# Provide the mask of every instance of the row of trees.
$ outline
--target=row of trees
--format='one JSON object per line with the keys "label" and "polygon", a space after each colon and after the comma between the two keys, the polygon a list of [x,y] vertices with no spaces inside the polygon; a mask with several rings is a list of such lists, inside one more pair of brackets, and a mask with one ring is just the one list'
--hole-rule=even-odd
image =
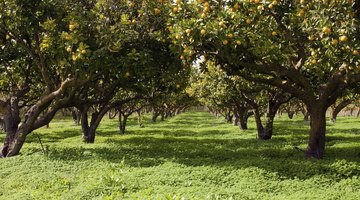
{"label": "row of trees", "polygon": [[[325,148],[326,112],[329,106],[342,105],[359,98],[360,66],[359,5],[350,0],[325,1],[287,0],[260,1],[256,0],[229,0],[225,1],[205,0],[130,0],[126,1],[112,0],[95,0],[85,1],[56,0],[50,1],[0,0],[0,112],[3,116],[6,135],[1,155],[5,157],[18,154],[28,134],[50,122],[58,111],[65,108],[76,108],[81,118],[83,137],[86,142],[94,142],[96,129],[104,115],[109,112],[118,113],[124,131],[127,117],[132,113],[150,107],[153,112],[153,122],[159,116],[169,116],[175,110],[191,104],[188,93],[216,111],[225,111],[228,121],[233,114],[242,128],[246,130],[246,119],[251,115],[255,116],[259,139],[271,139],[274,116],[281,105],[290,101],[300,101],[305,115],[311,117],[309,140],[306,157],[323,158]],[[267,110],[265,124],[260,120],[263,106]],[[351,99],[344,103],[340,99]],[[190,66],[196,66],[192,72]]]}
{"label": "row of trees", "polygon": [[[326,110],[347,93],[354,93],[359,86],[360,79],[359,30],[360,14],[359,5],[350,0],[326,1],[311,1],[303,0],[281,1],[258,1],[254,0],[246,1],[211,1],[199,0],[201,1],[179,1],[175,6],[179,11],[171,13],[174,17],[170,19],[173,41],[180,54],[190,61],[201,58],[205,62],[209,60],[220,66],[227,75],[253,82],[247,84],[253,90],[252,94],[242,94],[243,100],[253,108],[257,108],[259,102],[250,101],[258,92],[255,85],[262,83],[272,88],[266,92],[274,97],[274,102],[270,103],[271,96],[268,103],[275,109],[280,102],[287,101],[286,94],[283,99],[284,92],[304,103],[311,118],[309,140],[306,152],[307,157],[320,158],[324,156],[326,125]],[[259,138],[267,139],[272,138],[265,133],[259,133]],[[249,91],[246,87],[242,90],[244,82],[240,81],[240,90]],[[257,123],[259,132],[262,132],[262,127]],[[268,112],[270,121],[272,112]]]}
{"label": "row of trees", "polygon": [[0,113],[2,113],[6,136],[1,152],[2,157],[14,156],[18,154],[28,135],[33,131],[49,123],[58,111],[67,108],[74,108],[79,111],[84,141],[90,143],[94,142],[96,129],[104,115],[112,110],[117,110],[121,119],[121,133],[125,130],[126,120],[129,115],[145,107],[150,107],[160,113],[171,112],[186,105],[188,96],[181,91],[186,86],[189,69],[184,67],[181,63],[181,59],[170,51],[170,40],[167,36],[169,32],[165,24],[166,18],[153,12],[156,2],[150,1],[69,1],[65,0],[43,1],[12,0],[14,1],[0,1]]}
{"label": "row of trees", "polygon": [[[238,76],[227,75],[225,71],[223,71],[219,65],[215,65],[211,60],[206,63],[206,72],[199,69],[194,69],[193,75],[190,80],[191,85],[187,89],[188,94],[194,97],[209,108],[210,112],[217,116],[223,116],[229,122],[239,126],[241,130],[247,130],[247,121],[250,116],[254,115],[258,131],[258,138],[264,140],[271,139],[273,131],[273,123],[276,114],[286,113],[291,120],[295,114],[300,113],[304,116],[304,122],[309,122],[309,113],[305,105],[299,100],[288,93],[265,84],[248,81]],[[349,107],[351,115],[360,115],[360,106],[358,101],[359,97],[357,93],[350,93],[338,99],[331,107],[328,111],[331,111],[330,120],[333,124],[336,120],[337,116],[344,108]],[[265,118],[265,123],[263,126],[262,119],[263,115]]]}

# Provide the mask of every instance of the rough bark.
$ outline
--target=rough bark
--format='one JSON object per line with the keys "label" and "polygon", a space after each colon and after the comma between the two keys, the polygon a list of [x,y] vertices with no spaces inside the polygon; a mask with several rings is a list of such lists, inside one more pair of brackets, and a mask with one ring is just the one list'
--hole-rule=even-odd
{"label": "rough bark", "polygon": [[[21,119],[20,118],[20,109],[18,106],[18,100],[17,98],[13,99],[14,100],[9,99],[6,101],[2,101],[0,106],[3,113],[3,118],[4,130],[6,134],[1,152],[2,156],[0,157],[5,157],[9,156],[9,153],[14,149],[17,138],[22,135],[20,131],[18,129]],[[19,144],[21,141],[23,140],[19,140]],[[21,143],[20,147],[20,149],[22,145]]]}
{"label": "rough bark", "polygon": [[310,157],[319,159],[323,157],[325,148],[325,143],[326,121],[326,109],[323,105],[319,105],[313,107],[309,109],[310,115],[310,125],[309,140],[307,149],[305,155],[306,157]]}

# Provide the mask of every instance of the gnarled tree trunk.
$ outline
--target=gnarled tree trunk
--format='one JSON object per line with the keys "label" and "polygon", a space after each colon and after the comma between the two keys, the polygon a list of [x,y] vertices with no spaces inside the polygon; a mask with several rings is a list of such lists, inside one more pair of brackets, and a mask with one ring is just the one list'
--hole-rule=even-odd
{"label": "gnarled tree trunk", "polygon": [[23,132],[23,129],[19,129],[19,125],[21,120],[20,117],[20,110],[18,106],[18,99],[16,98],[14,99],[8,99],[7,101],[1,102],[1,109],[3,113],[3,117],[4,129],[6,134],[1,152],[1,157],[6,157],[13,156],[18,154],[25,141],[26,136],[28,133]]}
{"label": "gnarled tree trunk", "polygon": [[83,137],[83,141],[86,143],[94,143],[96,131],[102,119],[107,112],[111,109],[110,105],[103,105],[98,111],[94,111],[91,115],[90,125],[88,122],[88,113],[90,106],[86,105],[83,106],[79,108],[81,111],[82,116],[81,117],[81,122]]}

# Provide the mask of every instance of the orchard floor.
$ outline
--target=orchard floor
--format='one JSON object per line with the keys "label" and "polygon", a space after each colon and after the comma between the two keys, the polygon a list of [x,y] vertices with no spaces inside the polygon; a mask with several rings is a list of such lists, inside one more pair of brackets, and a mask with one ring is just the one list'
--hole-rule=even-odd
{"label": "orchard floor", "polygon": [[[306,149],[308,126],[302,120],[300,116],[292,120],[288,119],[284,116],[276,119],[273,139],[269,141],[258,141],[253,120],[249,122],[249,130],[243,131],[207,113],[201,112],[188,112],[155,124],[145,123],[145,128],[137,128],[135,119],[130,120],[126,135],[119,135],[116,120],[104,119],[97,134],[95,144],[85,144],[81,142],[80,126],[75,126],[71,120],[58,118],[51,123],[48,129],[42,128],[29,136],[20,156],[0,160],[0,199],[111,199],[254,199],[355,199],[360,199],[360,118],[350,117],[340,117],[335,124],[328,124],[326,157],[320,161],[304,159],[302,151],[293,148]],[[37,138],[40,137],[46,151],[45,155]]]}

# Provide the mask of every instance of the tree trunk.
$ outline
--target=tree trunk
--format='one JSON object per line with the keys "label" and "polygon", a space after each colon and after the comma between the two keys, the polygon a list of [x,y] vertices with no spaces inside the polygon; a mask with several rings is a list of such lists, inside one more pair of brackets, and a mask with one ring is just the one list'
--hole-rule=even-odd
{"label": "tree trunk", "polygon": [[322,158],[324,154],[325,147],[325,143],[326,121],[326,108],[323,107],[325,106],[315,106],[309,109],[308,109],[310,113],[310,129],[308,146],[305,155],[307,157],[312,157],[318,159]]}
{"label": "tree trunk", "polygon": [[87,143],[88,141],[89,129],[90,129],[88,121],[88,112],[89,106],[84,106],[80,108],[81,112],[81,123],[82,133],[83,141]]}
{"label": "tree trunk", "polygon": [[20,130],[18,130],[19,124],[21,120],[20,119],[20,112],[18,107],[13,108],[12,109],[11,104],[9,99],[8,101],[4,102],[4,105],[2,105],[3,112],[4,114],[3,118],[4,128],[6,134],[1,152],[1,157],[6,157],[18,154],[25,140],[24,138],[17,140],[20,136],[24,137]]}
{"label": "tree trunk", "polygon": [[255,107],[254,110],[254,115],[257,128],[258,134],[258,139],[262,140],[266,140],[267,138],[265,136],[265,130],[262,124],[261,119],[260,113],[258,107]]}
{"label": "tree trunk", "polygon": [[157,118],[159,115],[159,113],[155,111],[154,110],[152,116],[151,121],[152,123],[156,123]]}
{"label": "tree trunk", "polygon": [[330,121],[334,123],[336,120],[337,116],[341,111],[342,110],[352,102],[352,101],[348,99],[346,100],[345,100],[339,103],[335,108],[332,113]]}
{"label": "tree trunk", "polygon": [[[7,153],[3,151],[2,153],[8,157],[14,156],[19,154],[22,147],[25,142],[26,137],[28,133],[25,133],[21,130],[23,129],[18,129],[14,137],[9,140],[9,145],[7,149]],[[5,150],[4,148],[3,150]],[[4,154],[5,153],[7,154]]]}
{"label": "tree trunk", "polygon": [[277,108],[272,107],[275,105],[269,105],[268,111],[266,115],[266,121],[264,134],[262,139],[268,140],[266,139],[271,139],[273,134],[273,123],[276,113]]}
{"label": "tree trunk", "polygon": [[4,121],[2,117],[0,117],[0,130],[5,130]]}
{"label": "tree trunk", "polygon": [[123,134],[121,135],[125,134],[126,127],[128,116],[129,118],[129,115],[121,114],[118,115],[122,115],[122,119],[123,120],[119,121],[119,128],[120,134]]}
{"label": "tree trunk", "polygon": [[141,113],[141,111],[140,110],[136,111],[137,113],[137,118],[138,124],[140,128],[144,128],[144,126],[142,122]]}
{"label": "tree trunk", "polygon": [[304,115],[304,121],[307,122],[309,121],[310,113],[306,111]]}
{"label": "tree trunk", "polygon": [[247,122],[248,119],[247,112],[243,115],[239,115],[239,126],[241,130],[246,130],[248,129]]}
{"label": "tree trunk", "polygon": [[293,117],[295,113],[294,111],[288,111],[287,114],[289,118],[289,119],[293,119]]}
{"label": "tree trunk", "polygon": [[163,112],[161,112],[161,119],[159,120],[164,121],[165,119],[165,113]]}
{"label": "tree trunk", "polygon": [[282,104],[290,100],[290,98],[287,98],[286,100],[286,96],[282,95],[278,95],[274,97],[275,98],[269,100],[268,103],[268,107],[266,117],[266,121],[265,130],[264,134],[263,139],[271,139],[273,134],[273,125],[274,119],[278,110]]}
{"label": "tree trunk", "polygon": [[95,139],[95,136],[97,128],[99,125],[103,117],[106,113],[109,110],[105,107],[101,108],[100,111],[94,111],[91,116],[90,124],[89,126],[88,119],[88,114],[89,106],[84,106],[81,110],[82,115],[81,118],[81,122],[83,137],[83,141],[86,143],[94,143]]}
{"label": "tree trunk", "polygon": [[232,123],[233,119],[232,111],[230,108],[227,112],[226,110],[226,120],[228,123]]}
{"label": "tree trunk", "polygon": [[248,129],[247,125],[248,113],[248,109],[243,105],[238,105],[237,107],[237,111],[239,123],[238,122],[240,130],[246,130]]}
{"label": "tree trunk", "polygon": [[81,111],[77,110],[79,109],[73,108],[71,112],[73,120],[76,125],[80,125],[81,117],[82,113],[81,115]]}

